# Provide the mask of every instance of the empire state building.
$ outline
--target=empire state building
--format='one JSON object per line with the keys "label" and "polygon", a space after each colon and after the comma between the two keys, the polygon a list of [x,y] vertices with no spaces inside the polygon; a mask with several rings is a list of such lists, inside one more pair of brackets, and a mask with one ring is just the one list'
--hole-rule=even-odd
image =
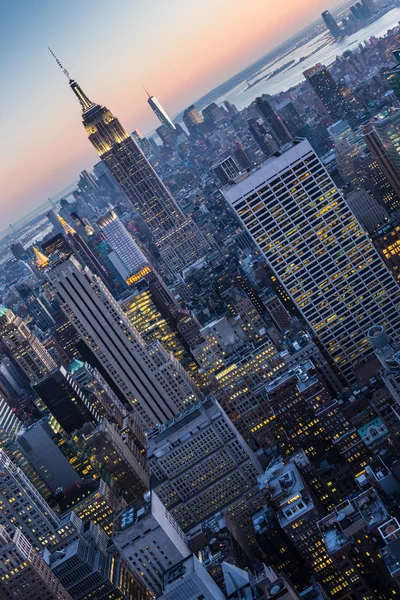
{"label": "empire state building", "polygon": [[208,245],[195,223],[185,215],[137,144],[108,108],[94,103],[88,98],[76,81],[72,79],[52,52],[58,64],[68,78],[70,86],[80,102],[82,110],[82,120],[90,141],[134,207],[143,218],[149,228],[160,255],[165,270],[177,274],[194,263],[207,253]]}

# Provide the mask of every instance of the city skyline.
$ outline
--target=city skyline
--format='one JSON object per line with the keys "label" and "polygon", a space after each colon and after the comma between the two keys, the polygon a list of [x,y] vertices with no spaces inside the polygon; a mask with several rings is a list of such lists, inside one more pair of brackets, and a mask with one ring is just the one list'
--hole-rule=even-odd
{"label": "city skyline", "polygon": [[[76,117],[76,108],[65,93],[62,80],[55,70],[46,48],[48,42],[75,78],[84,81],[89,94],[110,105],[127,125],[129,129],[154,130],[159,123],[147,105],[141,83],[158,97],[169,114],[176,115],[194,101],[248,66],[320,16],[320,6],[316,0],[308,0],[306,8],[292,8],[288,0],[273,14],[258,0],[252,0],[245,15],[241,15],[239,3],[229,4],[224,0],[212,4],[212,14],[203,3],[201,18],[179,0],[167,11],[160,3],[151,17],[143,7],[125,5],[119,8],[118,15],[106,15],[103,3],[96,3],[96,14],[88,6],[79,8],[80,19],[88,18],[95,24],[94,29],[100,30],[107,18],[107,32],[112,41],[106,45],[97,45],[86,28],[74,28],[74,44],[67,39],[75,25],[73,5],[57,7],[57,14],[47,0],[41,2],[45,16],[34,28],[28,25],[39,20],[25,1],[24,10],[8,7],[8,26],[2,37],[3,53],[12,42],[14,50],[10,60],[1,69],[8,86],[0,104],[10,116],[5,124],[8,147],[3,159],[2,210],[5,224],[16,221],[73,182],[83,168],[91,168],[97,159],[84,142]],[[128,37],[130,22],[140,23],[140,32],[131,42]],[[165,43],[162,62],[155,50],[160,34]],[[221,32],[221,20],[228,9],[230,16]],[[24,167],[24,178],[16,177],[22,163]],[[166,33],[162,29],[169,18],[172,24]],[[31,108],[27,112],[24,107],[28,96]],[[333,8],[338,2],[326,2],[327,8]],[[141,59],[136,61],[129,60],[136,53]],[[120,18],[122,22],[119,27],[112,27]],[[64,135],[60,139],[60,126]],[[242,27],[244,17],[247,27]]]}

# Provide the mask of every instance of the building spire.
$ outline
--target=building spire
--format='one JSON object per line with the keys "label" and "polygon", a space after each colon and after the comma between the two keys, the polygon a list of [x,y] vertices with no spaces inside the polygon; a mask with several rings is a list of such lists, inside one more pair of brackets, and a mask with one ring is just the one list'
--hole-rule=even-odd
{"label": "building spire", "polygon": [[63,66],[59,60],[49,46],[48,49],[56,61],[58,65],[62,71],[68,79],[71,88],[74,92],[78,99],[81,105],[83,113],[84,112],[95,105],[94,104],[90,100],[83,91],[79,85],[76,81],[72,79],[69,73]]}
{"label": "building spire", "polygon": [[149,98],[151,97],[151,96],[143,84],[142,85],[141,83],[142,87]]}

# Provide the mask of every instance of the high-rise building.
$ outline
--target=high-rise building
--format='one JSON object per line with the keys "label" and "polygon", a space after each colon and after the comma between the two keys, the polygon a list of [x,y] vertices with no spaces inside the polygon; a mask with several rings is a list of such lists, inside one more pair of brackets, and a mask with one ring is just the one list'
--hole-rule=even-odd
{"label": "high-rise building", "polygon": [[387,72],[385,74],[387,80],[389,85],[393,90],[398,99],[400,99],[400,48],[393,52],[394,58],[397,64],[393,67]]}
{"label": "high-rise building", "polygon": [[[113,257],[110,253],[109,257],[120,274],[128,284],[132,281],[136,280],[139,273],[148,266],[148,260],[121,221],[113,210],[110,210],[98,220],[97,223],[120,261],[113,261]],[[125,272],[121,272],[120,265],[121,261]]]}
{"label": "high-rise building", "polygon": [[396,279],[400,282],[400,222],[396,220],[389,222],[382,227],[376,230],[372,238],[373,243],[375,247],[381,255],[388,268]]}
{"label": "high-rise building", "polygon": [[166,371],[150,355],[143,340],[102,281],[82,266],[71,256],[68,260],[57,262],[47,274],[58,292],[62,309],[119,388],[125,400],[126,407],[133,408],[146,428],[151,427],[158,423],[163,423],[197,400],[195,393],[179,373]]}
{"label": "high-rise building", "polygon": [[[385,119],[380,124],[376,119],[363,127],[363,133],[366,144],[370,152],[375,159],[387,180],[390,184],[396,195],[395,199],[391,201],[390,205],[393,210],[400,206],[400,189],[399,164],[400,160],[398,156],[400,146],[392,144],[389,136],[392,128],[390,122]],[[392,123],[396,126],[397,119],[397,130],[399,127],[400,110],[394,113]],[[395,130],[393,130],[391,135],[395,136]],[[387,124],[389,128],[385,132]],[[397,164],[393,161],[396,160]]]}
{"label": "high-rise building", "polygon": [[217,176],[219,180],[223,185],[227,184],[230,180],[234,179],[240,174],[240,170],[234,159],[230,156],[221,161],[210,168]]}
{"label": "high-rise building", "polygon": [[385,224],[389,220],[389,216],[385,208],[379,203],[365,190],[360,187],[345,194],[345,198],[348,205],[360,223],[371,233],[378,228]]}
{"label": "high-rise building", "polygon": [[203,122],[204,120],[202,116],[195,106],[191,105],[184,111],[183,116],[183,122],[190,131],[190,128],[199,124]]}
{"label": "high-rise building", "polygon": [[255,482],[260,469],[259,463],[230,420],[224,412],[211,398],[202,404],[194,405],[166,424],[156,428],[148,434],[148,460],[153,479],[152,488],[185,533],[191,531],[203,521],[224,510],[232,521],[245,531],[250,521],[250,515],[260,508],[260,496]]}
{"label": "high-rise building", "polygon": [[130,201],[143,218],[150,230],[166,269],[173,273],[179,272],[195,262],[207,252],[208,245],[197,227],[190,218],[186,217],[132,137],[127,133],[121,124],[107,108],[93,103],[89,99],[77,83],[68,76],[70,85],[81,105],[84,126],[91,142]]}
{"label": "high-rise building", "polygon": [[163,593],[159,598],[163,600],[225,600],[225,595],[213,580],[207,571],[194,554],[193,554],[171,568],[164,574],[163,589]]}
{"label": "high-rise building", "polygon": [[148,94],[148,98],[147,102],[161,123],[163,125],[169,130],[175,132],[176,128],[174,124],[158,100],[155,96],[151,95],[146,92]]}
{"label": "high-rise building", "polygon": [[250,118],[247,122],[251,134],[263,152],[268,156],[278,150],[278,145],[274,138],[268,132],[266,128],[260,119]]}
{"label": "high-rise building", "polygon": [[15,529],[11,536],[4,527],[0,524],[0,593],[2,598],[18,598],[18,600],[72,600],[72,596],[67,591],[55,574],[53,574],[47,564],[19,529]]}
{"label": "high-rise building", "polygon": [[94,598],[101,600],[111,599],[118,600],[144,600],[148,597],[146,588],[135,578],[127,567],[125,561],[116,553],[112,554],[107,552],[106,548],[99,547],[97,536],[92,536],[87,540],[82,536],[68,545],[63,552],[45,553],[44,557],[54,575],[65,587],[73,599],[87,600]]}
{"label": "high-rise building", "polygon": [[98,423],[98,418],[95,412],[90,405],[89,400],[86,396],[85,392],[75,382],[70,374],[62,365],[35,383],[34,388],[44,404],[62,427],[66,433],[70,434],[76,429],[80,429],[85,422]]}
{"label": "high-rise building", "polygon": [[60,488],[66,489],[78,482],[80,478],[78,474],[53,440],[54,432],[48,423],[48,419],[44,418],[31,426],[18,437],[18,444],[24,455],[52,491],[54,493]]}
{"label": "high-rise building", "polygon": [[[370,122],[381,144],[381,150],[392,163],[396,170],[398,179],[400,176],[400,109],[393,109],[383,114],[377,116]],[[368,145],[368,140],[366,136],[366,141]],[[366,130],[368,131],[368,126],[366,126]]]}
{"label": "high-rise building", "polygon": [[35,549],[39,550],[45,547],[61,545],[69,537],[75,535],[78,520],[74,517],[67,515],[61,520],[49,506],[22,470],[11,461],[4,451],[0,449],[0,524],[6,528],[9,534],[13,534],[13,526],[19,528]]}
{"label": "high-rise building", "polygon": [[16,286],[16,288],[24,303],[30,316],[32,317],[34,321],[43,332],[55,326],[55,322],[53,318],[37,293],[28,285],[21,284]]}
{"label": "high-rise building", "polygon": [[335,19],[332,15],[328,10],[325,10],[321,15],[324,22],[326,26],[334,38],[338,39],[338,38],[342,36],[343,32],[342,31],[338,25]]}
{"label": "high-rise building", "polygon": [[29,329],[23,320],[8,309],[4,307],[0,307],[0,338],[6,346],[16,362],[32,383],[36,383],[40,379],[51,371],[56,368],[56,363],[39,340]]}
{"label": "high-rise building", "polygon": [[369,355],[371,343],[365,333],[373,321],[382,324],[394,338],[398,340],[399,318],[399,288],[315,153],[307,140],[295,144],[281,156],[267,160],[258,168],[236,180],[235,184],[223,190],[224,195],[258,245],[276,274],[310,326],[316,333],[328,353],[346,378],[352,381],[355,365]]}
{"label": "high-rise building", "polygon": [[284,122],[275,112],[265,96],[256,98],[255,102],[258,109],[261,114],[268,124],[277,142],[281,146],[289,142],[292,138],[292,137]]}
{"label": "high-rise building", "polygon": [[346,90],[337,84],[326,66],[319,63],[302,74],[309,82],[327,111],[335,121],[342,119],[346,119],[350,121],[354,120],[354,112],[357,107],[357,102],[352,94],[348,94]]}
{"label": "high-rise building", "polygon": [[119,515],[114,527],[113,542],[130,566],[147,587],[156,595],[160,595],[163,588],[163,576],[167,570],[187,557],[191,554],[186,536],[169,512],[154,493],[149,492],[142,501],[129,506]]}

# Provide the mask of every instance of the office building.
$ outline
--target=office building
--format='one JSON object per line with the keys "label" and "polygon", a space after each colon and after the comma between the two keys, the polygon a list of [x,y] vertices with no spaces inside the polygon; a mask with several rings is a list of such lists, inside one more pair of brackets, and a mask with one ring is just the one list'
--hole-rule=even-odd
{"label": "office building", "polygon": [[257,169],[237,179],[235,184],[224,189],[224,195],[264,254],[269,264],[336,365],[348,381],[353,380],[355,364],[362,362],[371,351],[371,344],[365,333],[373,320],[384,326],[393,338],[398,340],[399,320],[399,288],[313,150],[307,140],[295,144],[281,156],[267,160]]}
{"label": "office building", "polygon": [[147,344],[160,341],[167,350],[173,353],[176,358],[181,361],[184,358],[185,350],[180,340],[170,324],[175,321],[170,312],[163,307],[158,301],[151,288],[145,280],[135,285],[136,289],[127,295],[122,297],[119,304],[126,315],[132,324],[137,330]]}
{"label": "office building", "polygon": [[[129,284],[131,280],[134,280],[138,273],[148,266],[148,260],[116,214],[113,209],[97,220],[97,223],[120,261],[113,261],[113,254],[108,256],[123,279]],[[121,262],[123,266],[123,271],[120,266]]]}
{"label": "office building", "polygon": [[73,438],[70,442],[70,446],[82,464],[90,464],[94,473],[100,474],[104,481],[117,496],[122,498],[127,502],[131,502],[142,496],[149,488],[149,472],[146,464],[145,441],[142,446],[137,437],[137,426],[127,417],[117,426],[104,418],[98,426],[91,428],[86,426],[80,431],[75,433]]}
{"label": "office building", "polygon": [[379,533],[379,527],[388,520],[388,512],[373,487],[368,489],[335,507],[335,510],[320,520],[317,524],[323,539],[327,554],[340,571],[346,574],[351,573],[351,585],[361,597],[372,597],[379,594],[386,598],[394,597],[397,593],[395,587],[381,555],[381,544],[376,542],[376,537]]}
{"label": "office building", "polygon": [[65,261],[54,264],[48,275],[59,295],[62,308],[92,351],[118,387],[125,400],[126,407],[133,408],[145,427],[151,427],[158,423],[162,423],[180,412],[184,408],[197,400],[193,391],[178,373],[161,373],[153,358],[149,354],[144,342],[123,311],[101,280],[70,257]]}
{"label": "office building", "polygon": [[29,315],[43,332],[55,326],[55,321],[44,304],[38,293],[29,286],[27,285],[21,284],[16,286],[16,289],[21,297],[27,309]]}
{"label": "office building", "polygon": [[[377,127],[377,121],[373,121],[363,127],[363,133],[366,144],[371,154],[375,159],[384,175],[394,191],[396,196],[390,203],[392,210],[400,207],[400,183],[398,165],[393,162],[393,158],[397,160],[398,147],[387,140],[385,131],[387,123],[383,123],[379,129]],[[393,118],[393,123],[400,118],[400,110],[394,113]],[[389,123],[388,132],[391,129]]]}
{"label": "office building", "polygon": [[375,247],[381,255],[385,263],[396,279],[400,282],[400,223],[398,220],[390,221],[380,228],[376,230],[372,238],[373,243]]}
{"label": "office building", "polygon": [[55,418],[67,434],[70,434],[77,429],[81,428],[83,424],[89,422],[97,424],[99,419],[88,398],[84,391],[76,384],[71,375],[63,366],[54,370],[43,378],[35,383],[34,389],[44,404]]}
{"label": "office building", "polygon": [[119,512],[127,505],[123,498],[118,498],[106,483],[101,479],[97,478],[96,480],[90,479],[86,479],[82,485],[78,485],[67,491],[69,492],[59,499],[59,508],[63,520],[71,516],[81,522],[87,527],[90,522],[100,526],[110,538],[112,534],[114,519]]}
{"label": "office building", "polygon": [[260,470],[259,463],[230,420],[219,406],[211,399],[201,404],[195,405],[164,425],[157,427],[148,434],[148,462],[153,479],[152,488],[186,534],[204,521],[223,509],[234,524],[238,524],[239,528],[245,531],[251,523],[250,514],[259,509],[260,498],[256,484],[256,480]]}
{"label": "office building", "polygon": [[[390,160],[397,172],[397,177],[400,177],[400,108],[392,109],[382,114],[375,117],[370,123],[375,131],[380,143],[381,157],[383,161],[385,156],[389,160]],[[366,141],[368,145],[368,140],[366,136]],[[378,152],[374,155],[378,157]]]}
{"label": "office building", "polygon": [[50,507],[22,470],[11,461],[4,451],[0,449],[0,524],[6,528],[9,534],[13,534],[13,526],[20,530],[36,550],[49,546],[61,546],[65,540],[76,534],[77,520],[67,515],[61,520]]}
{"label": "office building", "polygon": [[31,332],[23,320],[8,309],[4,307],[0,307],[0,338],[22,370],[29,379],[31,383],[35,383],[40,379],[51,371],[56,368],[56,364],[54,360],[44,347],[37,337]]}
{"label": "office building", "polygon": [[317,525],[319,520],[320,513],[310,489],[305,482],[295,462],[275,460],[271,462],[264,474],[259,479],[259,485],[261,490],[266,496],[270,505],[274,509],[279,525],[287,535],[305,562],[305,568],[310,566],[331,598],[332,593],[338,598],[348,600],[352,597],[346,594],[351,591],[344,576],[332,562],[329,558],[321,539],[321,535]]}
{"label": "office building", "polygon": [[255,103],[260,113],[269,126],[271,131],[279,146],[289,143],[292,137],[287,127],[282,118],[277,115],[265,96],[255,98]]}
{"label": "office building", "polygon": [[99,540],[92,536],[89,540],[80,535],[80,538],[72,542],[60,552],[49,553],[45,551],[44,558],[55,577],[62,582],[72,598],[82,600],[94,599],[99,600],[144,600],[148,597],[146,588],[137,581],[118,554],[111,554],[97,544]]}
{"label": "office building", "polygon": [[250,133],[253,137],[264,154],[268,156],[272,154],[278,150],[278,144],[276,141],[268,131],[261,119],[256,119],[252,117],[247,121]]}
{"label": "office building", "polygon": [[203,123],[204,119],[200,113],[193,104],[184,110],[183,117],[183,122],[190,132],[191,127],[195,126],[199,124]]}
{"label": "office building", "polygon": [[338,121],[346,118],[349,122],[354,121],[354,112],[357,108],[357,103],[354,96],[347,94],[345,89],[337,84],[326,66],[319,63],[302,74],[310,84],[321,101],[327,111],[331,116],[334,121]]}
{"label": "office building", "polygon": [[332,15],[328,10],[325,10],[321,15],[324,22],[327,28],[335,39],[337,39],[343,35],[342,31],[338,25],[335,19]]}
{"label": "office building", "polygon": [[228,183],[232,180],[236,178],[240,173],[240,169],[233,158],[229,156],[222,161],[212,166],[211,169],[215,174],[218,178],[221,184],[224,185]]}
{"label": "office building", "polygon": [[385,385],[396,402],[400,404],[400,348],[399,344],[393,343],[385,331],[383,327],[374,325],[368,330],[368,335],[372,342],[374,347],[375,353],[382,366],[380,374]]}
{"label": "office building", "polygon": [[114,527],[113,542],[123,557],[148,589],[158,597],[162,592],[164,573],[191,554],[186,537],[182,530],[154,492],[149,492],[142,500],[128,506],[117,518]]}
{"label": "office building", "polygon": [[163,594],[159,596],[160,600],[225,600],[226,597],[214,581],[205,568],[194,554],[175,565],[164,574],[163,590]]}
{"label": "office building", "polygon": [[345,200],[354,215],[360,223],[370,234],[385,224],[389,219],[389,215],[385,208],[379,203],[365,190],[360,187],[345,194]]}
{"label": "office building", "polygon": [[47,564],[19,529],[15,529],[11,536],[4,527],[0,524],[0,594],[3,599],[14,598],[20,600],[74,600],[57,577],[51,571]]}
{"label": "office building", "polygon": [[195,262],[207,252],[208,246],[197,227],[190,218],[186,217],[134,140],[107,108],[91,102],[76,82],[68,76],[71,88],[79,100],[82,110],[83,124],[92,144],[130,201],[147,224],[163,261],[165,269],[171,273],[179,272]]}
{"label": "office building", "polygon": [[54,433],[46,418],[35,423],[25,430],[18,438],[18,445],[24,455],[50,489],[54,493],[60,488],[66,489],[80,481],[80,476],[61,451],[53,439]]}
{"label": "office building", "polygon": [[393,52],[394,59],[397,64],[388,71],[385,74],[387,80],[389,85],[395,93],[396,97],[400,100],[400,48]]}
{"label": "office building", "polygon": [[148,98],[147,102],[161,123],[161,124],[165,126],[169,131],[176,132],[176,128],[174,124],[156,97],[148,94]]}

